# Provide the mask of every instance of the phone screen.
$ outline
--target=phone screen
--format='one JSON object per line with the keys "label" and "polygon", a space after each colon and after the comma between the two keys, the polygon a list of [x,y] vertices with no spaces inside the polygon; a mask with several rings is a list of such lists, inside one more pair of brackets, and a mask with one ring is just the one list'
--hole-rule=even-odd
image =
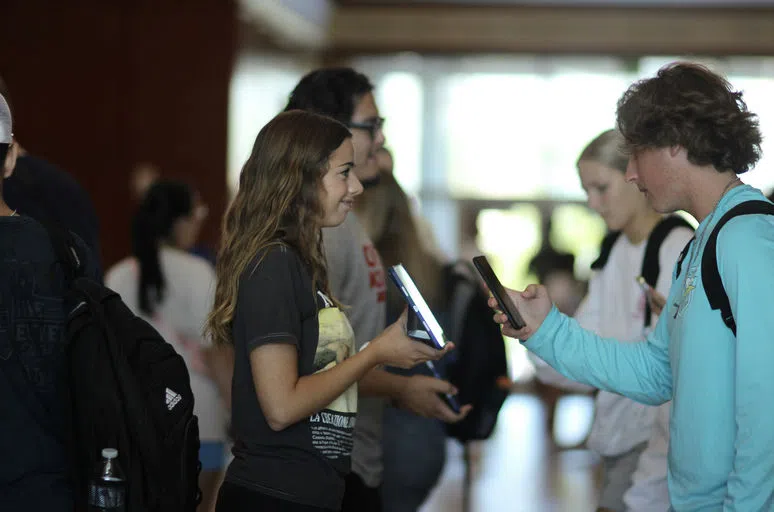
{"label": "phone screen", "polygon": [[389,273],[396,285],[403,295],[409,305],[417,315],[423,324],[430,339],[426,340],[419,332],[411,333],[413,337],[418,338],[422,341],[431,341],[435,348],[441,349],[445,346],[446,342],[442,328],[435,317],[413,281],[401,263],[394,266],[390,267]]}
{"label": "phone screen", "polygon": [[474,265],[482,277],[511,324],[516,329],[521,329],[526,325],[516,307],[513,303],[499,280],[494,272],[485,256],[478,256],[473,258]]}

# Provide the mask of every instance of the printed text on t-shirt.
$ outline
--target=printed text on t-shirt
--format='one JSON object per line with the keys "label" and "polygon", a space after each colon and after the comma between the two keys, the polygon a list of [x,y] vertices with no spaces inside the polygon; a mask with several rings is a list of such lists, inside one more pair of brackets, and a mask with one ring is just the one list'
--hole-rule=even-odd
{"label": "printed text on t-shirt", "polygon": [[369,269],[369,280],[370,288],[376,292],[377,296],[377,301],[380,303],[384,302],[386,298],[386,286],[385,273],[378,253],[372,244],[367,244],[363,246],[364,256]]}

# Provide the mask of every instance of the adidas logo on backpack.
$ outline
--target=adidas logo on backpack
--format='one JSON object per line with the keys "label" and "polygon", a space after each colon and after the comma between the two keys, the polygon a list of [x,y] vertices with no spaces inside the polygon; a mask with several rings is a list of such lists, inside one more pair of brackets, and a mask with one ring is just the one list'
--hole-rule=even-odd
{"label": "adidas logo on backpack", "polygon": [[183,397],[181,395],[176,393],[169,388],[166,388],[166,405],[168,410],[171,411],[180,401]]}

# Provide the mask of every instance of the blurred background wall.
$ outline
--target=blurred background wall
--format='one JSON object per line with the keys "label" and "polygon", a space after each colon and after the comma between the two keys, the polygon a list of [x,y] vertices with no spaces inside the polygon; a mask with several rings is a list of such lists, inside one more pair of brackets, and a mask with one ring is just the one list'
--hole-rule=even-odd
{"label": "blurred background wall", "polygon": [[237,6],[229,0],[193,0],[182,2],[80,0],[76,2],[25,0],[3,0],[0,4],[0,75],[5,79],[13,103],[16,138],[29,152],[45,157],[74,175],[90,194],[99,215],[104,262],[107,266],[129,253],[129,220],[133,209],[128,186],[131,171],[139,162],[152,162],[169,175],[185,177],[199,189],[212,210],[204,235],[209,242],[216,241],[219,216],[226,202],[225,160],[228,136],[228,99],[232,68],[237,49]]}

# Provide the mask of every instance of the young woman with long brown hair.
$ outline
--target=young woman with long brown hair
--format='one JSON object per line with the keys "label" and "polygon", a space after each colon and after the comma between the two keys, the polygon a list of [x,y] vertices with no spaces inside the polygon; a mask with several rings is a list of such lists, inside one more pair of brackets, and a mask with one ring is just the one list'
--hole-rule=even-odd
{"label": "young woman with long brown hair", "polygon": [[234,460],[230,465],[216,505],[219,512],[247,510],[339,510],[346,476],[350,469],[351,436],[357,408],[356,382],[375,366],[385,363],[406,368],[445,354],[405,336],[405,316],[355,354],[353,330],[330,294],[320,228],[342,224],[362,187],[352,172],[353,149],[349,130],[337,121],[308,112],[290,111],[278,115],[261,130],[241,174],[239,192],[224,218],[222,243],[217,264],[216,301],[206,329],[216,344],[234,344],[235,360],[232,399],[232,423],[234,438]]}

